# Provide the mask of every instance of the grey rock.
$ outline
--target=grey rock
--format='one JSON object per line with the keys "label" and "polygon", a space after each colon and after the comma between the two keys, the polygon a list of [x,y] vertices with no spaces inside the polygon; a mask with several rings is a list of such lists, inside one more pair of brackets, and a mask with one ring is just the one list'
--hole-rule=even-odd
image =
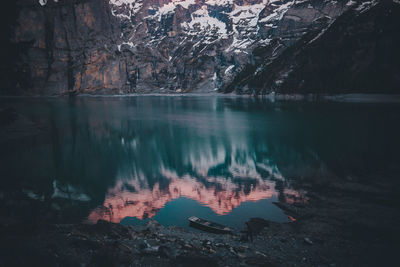
{"label": "grey rock", "polygon": [[[347,1],[319,1],[315,0],[300,2],[289,0],[263,4],[259,0],[247,2],[237,1],[227,5],[221,4],[210,5],[200,2],[187,6],[177,4],[172,12],[159,13],[160,8],[171,1],[154,1],[142,0],[140,5],[113,5],[107,0],[90,1],[78,0],[49,1],[43,6],[23,0],[17,0],[18,10],[13,26],[7,30],[11,31],[8,47],[17,53],[2,63],[11,75],[4,75],[2,94],[58,95],[83,93],[90,94],[114,94],[159,92],[166,93],[182,93],[191,92],[212,93],[230,83],[239,71],[249,64],[257,63],[263,58],[273,59],[298,40],[311,28],[320,27],[319,19],[326,18],[333,20],[345,11]],[[238,89],[237,92],[251,93],[254,88],[247,86]],[[210,27],[200,23],[196,16],[210,22]],[[242,6],[243,10],[235,9],[235,5]],[[265,52],[263,56],[258,52],[261,48]],[[212,25],[218,25],[218,30]]]}
{"label": "grey rock", "polygon": [[314,244],[312,240],[310,238],[306,237],[304,239],[305,243],[310,244],[308,245],[313,245]]}

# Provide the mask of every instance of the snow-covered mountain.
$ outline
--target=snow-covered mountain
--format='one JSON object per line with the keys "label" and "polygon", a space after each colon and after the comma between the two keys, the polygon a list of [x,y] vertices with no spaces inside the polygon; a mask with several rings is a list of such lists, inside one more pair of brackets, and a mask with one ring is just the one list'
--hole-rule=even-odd
{"label": "snow-covered mountain", "polygon": [[[247,86],[245,77],[258,73],[281,57],[282,53],[300,42],[305,35],[312,33],[316,40],[325,35],[330,26],[349,9],[354,10],[356,16],[375,6],[379,1],[341,0],[168,0],[17,0],[7,2],[4,15],[5,23],[1,23],[6,40],[2,51],[1,80],[3,84],[2,94],[34,94],[51,95],[85,93],[106,94],[141,93],[155,92],[160,93],[234,91],[245,93],[258,92]],[[236,86],[232,81],[240,81],[240,87]],[[397,1],[382,0],[398,5]],[[273,90],[269,87],[263,91]]]}
{"label": "snow-covered mountain", "polygon": [[280,52],[300,38],[312,25],[320,25],[319,20],[324,19],[328,24],[346,10],[351,5],[346,1],[306,1],[284,0],[184,0],[162,1],[132,0],[110,0],[112,14],[119,19],[121,33],[117,49],[127,57],[133,57],[128,65],[130,81],[132,85],[132,90],[138,92],[158,91],[167,92],[173,91],[182,92],[194,91],[199,92],[208,92],[217,90],[226,83],[230,81],[243,66],[254,61],[254,56],[252,52],[255,48],[266,47],[272,47],[271,57],[277,56]]}
{"label": "snow-covered mountain", "polygon": [[261,51],[258,60],[242,69],[231,83],[225,84],[221,91],[249,94],[268,94],[276,92],[283,94],[332,94],[355,93],[398,93],[400,89],[400,52],[398,48],[400,44],[400,1],[384,0],[357,3],[352,1],[347,4],[351,8],[335,20],[331,20],[327,25],[316,30],[310,30],[298,41],[272,60],[265,51]]}

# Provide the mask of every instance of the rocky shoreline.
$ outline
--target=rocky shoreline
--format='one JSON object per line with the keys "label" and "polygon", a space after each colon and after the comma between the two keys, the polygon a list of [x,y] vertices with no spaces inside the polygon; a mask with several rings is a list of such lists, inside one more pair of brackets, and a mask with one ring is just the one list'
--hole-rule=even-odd
{"label": "rocky shoreline", "polygon": [[307,204],[297,204],[275,203],[296,221],[288,223],[276,223],[254,218],[249,222],[255,233],[253,242],[246,240],[245,235],[239,232],[232,235],[219,235],[196,231],[190,231],[177,227],[164,227],[152,220],[146,226],[125,226],[100,220],[96,225],[80,224],[55,224],[3,221],[1,227],[0,266],[24,266],[28,264],[32,266],[379,266],[395,266],[396,262],[399,234],[397,227],[400,218],[396,213],[399,196],[393,188],[385,184],[375,185],[368,185],[350,181],[340,183],[330,182],[319,183],[309,188],[309,200]]}

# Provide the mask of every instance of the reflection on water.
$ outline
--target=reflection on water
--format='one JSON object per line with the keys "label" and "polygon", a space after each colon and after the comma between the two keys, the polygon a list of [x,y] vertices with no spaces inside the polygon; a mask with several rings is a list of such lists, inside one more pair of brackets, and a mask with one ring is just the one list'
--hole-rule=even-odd
{"label": "reflection on water", "polygon": [[[272,201],[295,202],[307,203],[306,193],[301,185],[305,177],[319,180],[334,177],[362,177],[366,172],[370,175],[389,168],[396,171],[396,153],[399,143],[395,137],[399,130],[394,126],[388,134],[384,128],[397,120],[398,108],[384,108],[377,106],[362,106],[357,110],[343,104],[285,103],[272,103],[258,100],[235,98],[174,97],[134,97],[130,98],[97,98],[22,100],[2,100],[2,106],[12,106],[20,114],[37,125],[41,133],[26,137],[1,140],[4,148],[1,152],[2,172],[7,179],[7,190],[21,190],[27,197],[43,202],[46,207],[60,211],[62,220],[87,220],[94,222],[102,218],[114,222],[143,220],[154,217],[169,225],[178,225],[178,217],[202,214],[222,222],[226,216],[229,220],[228,224],[238,225],[249,218],[256,216],[278,221],[286,220],[284,213],[272,205]],[[387,157],[384,161],[376,160],[382,153]]]}
{"label": "reflection on water", "polygon": [[[106,219],[114,222],[118,222],[127,217],[135,217],[139,219],[144,219],[155,216],[159,210],[165,206],[168,202],[181,197],[185,197],[195,200],[202,205],[209,207],[215,213],[219,215],[225,215],[229,213],[244,202],[257,201],[274,197],[278,197],[278,193],[275,187],[274,183],[262,180],[254,181],[252,186],[248,189],[241,187],[233,182],[222,177],[202,177],[198,178],[187,175],[180,177],[173,172],[167,171],[161,171],[162,178],[168,183],[168,188],[160,189],[159,183],[155,184],[152,189],[147,186],[141,188],[137,180],[126,181],[126,183],[119,181],[116,186],[108,191],[104,205],[100,208],[94,210],[89,216],[90,221],[95,222],[99,219]],[[285,189],[285,194],[293,196],[299,201],[305,199],[298,192],[291,190]]]}

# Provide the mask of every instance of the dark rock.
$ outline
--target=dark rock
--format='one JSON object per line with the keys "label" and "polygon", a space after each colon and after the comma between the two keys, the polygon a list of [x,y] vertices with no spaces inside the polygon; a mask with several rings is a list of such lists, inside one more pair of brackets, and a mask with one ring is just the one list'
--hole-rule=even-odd
{"label": "dark rock", "polygon": [[1,94],[55,95],[96,92],[98,91],[119,92],[125,88],[126,72],[125,61],[113,53],[118,48],[113,40],[117,38],[119,31],[116,18],[110,15],[110,8],[107,0],[92,1],[80,0],[65,0],[53,3],[43,7],[37,3],[32,5],[32,1],[17,0],[15,4],[15,17],[11,19],[15,23],[11,29],[10,37],[7,48],[13,56],[2,62],[1,69],[7,69],[8,75],[0,77],[6,86],[2,87]]}
{"label": "dark rock", "polygon": [[170,259],[174,259],[180,254],[178,249],[177,249],[172,246],[160,246],[158,250],[159,255],[163,257],[169,258]]}
{"label": "dark rock", "polygon": [[313,245],[314,244],[312,240],[311,242],[311,239],[307,237],[304,238],[305,243],[310,244],[308,245]]}
{"label": "dark rock", "polygon": [[270,222],[264,219],[260,218],[251,218],[248,222],[249,226],[251,229],[253,233],[253,234],[257,234],[261,232],[264,228],[269,226],[270,224]]}
{"label": "dark rock", "polygon": [[178,256],[174,262],[175,267],[176,266],[201,267],[206,266],[211,267],[215,267],[219,266],[219,265],[216,259],[211,258],[207,257],[203,257],[195,255],[180,255],[182,256]]}
{"label": "dark rock", "polygon": [[[400,68],[397,63],[400,59],[400,53],[397,48],[400,44],[400,36],[394,33],[400,32],[400,5],[393,1],[383,0],[373,6],[362,11],[352,8],[332,23],[322,27],[322,30],[317,28],[311,29],[299,40],[272,60],[268,53],[264,52],[264,59],[258,64],[249,66],[236,76],[235,81],[226,87],[226,91],[251,89],[257,93],[264,94],[271,92],[290,93],[290,94],[305,93],[399,93],[400,75]],[[354,7],[361,7],[360,2]]]}
{"label": "dark rock", "polygon": [[146,227],[149,227],[147,228],[153,230],[161,227],[163,226],[156,221],[154,220],[149,220],[146,225]]}
{"label": "dark rock", "polygon": [[280,266],[278,265],[272,261],[264,257],[256,256],[254,257],[252,257],[246,258],[245,263],[249,265],[261,266],[265,267],[269,267]]}
{"label": "dark rock", "polygon": [[111,238],[127,238],[127,239],[131,238],[128,228],[125,227],[119,224],[108,222],[103,220],[99,220],[95,226],[95,230],[100,232],[105,235],[106,235]]}
{"label": "dark rock", "polygon": [[[224,84],[230,83],[237,72],[250,63],[258,62],[266,56],[270,60],[278,56],[288,47],[295,43],[307,30],[318,28],[339,16],[347,8],[345,0],[323,2],[312,0],[304,3],[291,0],[268,3],[263,7],[260,0],[210,5],[200,1],[186,7],[177,4],[172,12],[161,14],[157,12],[159,8],[171,1],[142,1],[132,10],[129,5],[110,5],[110,1],[104,0],[93,1],[79,0],[48,1],[43,7],[36,1],[17,0],[3,8],[5,23],[3,23],[5,38],[0,65],[1,71],[0,81],[3,85],[0,94],[15,95],[67,95],[72,97],[79,93],[100,94],[146,93],[153,92],[169,93],[202,92],[213,92]],[[192,19],[201,15],[205,10],[202,20],[217,20],[223,35],[219,30],[207,28]],[[239,13],[228,15],[236,10],[236,6],[253,7],[251,11],[243,10],[251,17],[239,20]],[[251,93],[253,89],[246,85],[242,88],[238,88],[237,92]],[[285,8],[280,15],[279,8]],[[258,23],[249,23],[250,19]]]}
{"label": "dark rock", "polygon": [[3,109],[0,110],[0,126],[4,127],[12,123],[17,119],[18,115],[15,109],[11,107]]}

